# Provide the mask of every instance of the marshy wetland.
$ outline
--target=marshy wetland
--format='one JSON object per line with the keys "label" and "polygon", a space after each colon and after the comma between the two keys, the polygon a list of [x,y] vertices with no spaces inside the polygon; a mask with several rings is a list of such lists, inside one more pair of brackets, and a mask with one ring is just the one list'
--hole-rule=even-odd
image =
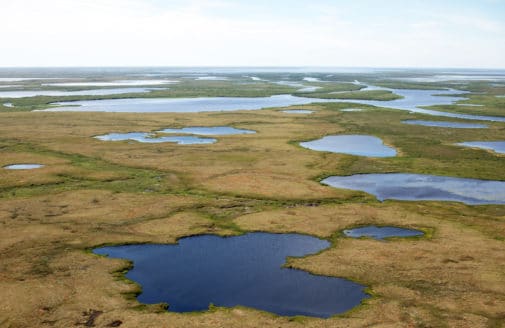
{"label": "marshy wetland", "polygon": [[[0,83],[11,85],[10,77],[18,80],[3,91],[43,90],[75,91],[76,86],[65,83],[91,83],[78,88],[96,90],[102,82],[105,91],[115,81],[133,81],[132,76],[155,74],[153,80],[173,81],[164,90],[110,95],[58,95],[0,99],[0,104],[12,103],[13,107],[0,106],[0,166],[39,162],[44,168],[27,170],[0,170],[0,286],[2,290],[0,324],[9,327],[57,327],[90,326],[151,327],[155,326],[298,327],[352,327],[375,326],[426,327],[501,327],[505,318],[505,162],[499,153],[457,145],[464,142],[505,140],[505,97],[505,87],[473,78],[444,81],[404,80],[435,77],[441,72],[394,71],[377,73],[252,71],[231,69],[217,72],[164,69],[134,69],[118,72],[61,71],[22,69],[18,72],[0,72]],[[333,135],[377,137],[381,146],[394,148],[395,156],[364,156],[306,149],[299,144]],[[387,242],[376,241],[370,231],[353,231],[371,238],[352,238],[344,232],[370,226],[412,230],[416,238],[395,237]],[[203,145],[155,141],[165,138],[216,139]],[[470,128],[456,128],[438,123],[430,126],[405,124],[413,120],[477,125]],[[387,88],[400,97],[395,100],[375,100],[386,95],[369,92]],[[287,110],[312,111],[311,115],[286,115]],[[221,77],[217,79],[198,79],[190,73]],[[319,87],[300,95],[299,87]],[[385,187],[377,182],[373,175],[387,182]],[[458,106],[461,102],[484,106]],[[366,84],[380,89],[367,90]]]}

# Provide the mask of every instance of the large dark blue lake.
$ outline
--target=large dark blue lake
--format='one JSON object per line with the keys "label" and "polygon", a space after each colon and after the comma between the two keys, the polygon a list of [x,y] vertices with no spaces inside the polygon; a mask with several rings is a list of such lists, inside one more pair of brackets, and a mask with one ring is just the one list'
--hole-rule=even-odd
{"label": "large dark blue lake", "polygon": [[149,244],[103,247],[95,249],[93,253],[131,260],[134,266],[125,276],[142,285],[142,293],[137,297],[140,302],[150,304],[164,302],[169,303],[169,311],[180,312],[200,311],[207,310],[211,303],[217,306],[230,307],[239,305],[267,311],[285,316],[301,315],[325,318],[352,309],[368,296],[364,291],[365,287],[345,279],[314,275],[304,271],[283,267],[288,256],[298,257],[316,253],[329,247],[328,241],[305,235],[292,234],[249,233],[241,236],[225,237],[206,235],[184,238],[174,245]]}

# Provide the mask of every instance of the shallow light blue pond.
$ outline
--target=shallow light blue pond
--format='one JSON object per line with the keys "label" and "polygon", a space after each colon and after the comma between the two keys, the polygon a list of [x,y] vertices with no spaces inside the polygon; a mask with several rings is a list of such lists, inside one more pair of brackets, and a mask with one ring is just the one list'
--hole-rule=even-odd
{"label": "shallow light blue pond", "polygon": [[372,226],[367,226],[344,230],[343,233],[348,237],[356,238],[365,237],[369,237],[374,239],[381,240],[392,237],[409,237],[425,235],[422,231],[418,230],[387,226],[383,227]]}
{"label": "shallow light blue pond", "polygon": [[401,122],[405,124],[416,125],[418,125],[432,127],[437,127],[458,128],[487,128],[488,126],[484,124],[469,123],[453,122],[436,121],[416,120],[406,120]]}
{"label": "shallow light blue pond", "polygon": [[301,146],[312,150],[348,154],[360,156],[375,157],[391,157],[396,156],[396,150],[383,144],[383,141],[379,138],[373,136],[359,135],[337,135],[333,136],[326,136],[320,139],[312,141],[299,143]]}
{"label": "shallow light blue pond", "polygon": [[456,145],[458,145],[466,147],[479,148],[489,150],[491,150],[497,153],[504,154],[505,154],[505,141],[492,141],[488,142],[480,141],[477,141],[473,142],[467,142],[459,143]]}
{"label": "shallow light blue pond", "polygon": [[165,88],[111,88],[109,89],[97,89],[87,90],[69,91],[47,90],[33,90],[11,91],[0,91],[0,98],[19,98],[39,96],[64,96],[97,95],[112,95],[116,94],[137,93],[143,93],[152,91],[157,90],[165,90]]}
{"label": "shallow light blue pond", "polygon": [[363,191],[375,195],[378,200],[382,201],[386,199],[405,200],[455,201],[473,205],[486,204],[505,204],[505,182],[501,181],[485,180],[439,176],[416,174],[394,173],[387,174],[361,174],[349,176],[332,176],[320,181],[324,184],[337,188],[356,190]]}
{"label": "shallow light blue pond", "polygon": [[150,133],[136,132],[131,132],[129,133],[111,133],[106,135],[96,136],[94,138],[104,141],[121,141],[130,140],[139,142],[144,143],[163,143],[168,142],[186,145],[189,144],[211,144],[216,142],[218,140],[211,138],[203,138],[195,136],[164,136],[158,137],[154,136]]}
{"label": "shallow light blue pond", "polygon": [[299,270],[283,267],[288,256],[298,257],[316,253],[329,247],[328,241],[309,236],[294,234],[249,233],[245,235],[226,238],[210,235],[182,238],[177,245],[131,245],[96,248],[94,253],[133,261],[133,269],[127,272],[126,277],[142,285],[142,293],[137,297],[140,302],[150,304],[164,302],[169,304],[169,311],[184,312],[207,310],[211,303],[217,306],[230,307],[240,305],[270,312],[285,316],[303,315],[324,318],[350,310],[367,297],[363,286],[345,279],[315,275]]}
{"label": "shallow light blue pond", "polygon": [[158,131],[158,132],[170,134],[185,134],[206,135],[226,135],[249,134],[253,134],[257,131],[242,129],[237,129],[232,127],[222,126],[217,126],[215,127],[186,127],[178,129],[173,129],[169,128]]}
{"label": "shallow light blue pond", "polygon": [[15,170],[27,170],[41,168],[45,166],[41,164],[11,164],[13,165],[8,165],[3,167],[4,169]]}

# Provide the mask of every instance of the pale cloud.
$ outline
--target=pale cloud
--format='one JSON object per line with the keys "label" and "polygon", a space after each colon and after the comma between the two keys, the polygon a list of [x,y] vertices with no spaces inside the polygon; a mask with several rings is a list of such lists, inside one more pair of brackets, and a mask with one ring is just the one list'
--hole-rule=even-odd
{"label": "pale cloud", "polygon": [[0,66],[126,66],[130,65],[153,66],[164,65],[277,66],[426,66],[505,67],[505,44],[496,40],[503,40],[504,27],[502,22],[477,15],[467,16],[458,13],[444,16],[433,13],[419,18],[391,19],[380,15],[356,19],[356,14],[349,7],[314,3],[307,7],[307,15],[278,14],[273,10],[266,15],[247,15],[252,4],[226,0],[173,2],[132,0],[82,0],[78,1],[58,0],[0,0],[2,11],[0,23],[0,38],[6,49],[0,52]]}

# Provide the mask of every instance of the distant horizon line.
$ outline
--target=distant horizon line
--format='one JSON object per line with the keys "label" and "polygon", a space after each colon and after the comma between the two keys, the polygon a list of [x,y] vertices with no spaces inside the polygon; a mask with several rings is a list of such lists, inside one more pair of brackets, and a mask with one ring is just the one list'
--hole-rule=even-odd
{"label": "distant horizon line", "polygon": [[168,68],[172,69],[177,68],[185,69],[190,68],[225,68],[232,69],[240,68],[263,69],[390,69],[397,70],[401,69],[420,70],[430,69],[435,70],[445,69],[452,70],[464,69],[465,70],[505,70],[505,67],[453,67],[431,66],[419,66],[415,67],[411,66],[328,66],[324,65],[320,66],[310,66],[312,65],[304,66],[270,66],[266,65],[256,66],[219,65],[177,65],[173,66],[159,65],[146,66],[136,65],[118,66],[98,65],[100,66],[90,65],[78,66],[72,65],[70,66],[0,66],[0,69],[61,69],[84,68],[101,68],[122,69],[149,68],[153,69],[164,68]]}

